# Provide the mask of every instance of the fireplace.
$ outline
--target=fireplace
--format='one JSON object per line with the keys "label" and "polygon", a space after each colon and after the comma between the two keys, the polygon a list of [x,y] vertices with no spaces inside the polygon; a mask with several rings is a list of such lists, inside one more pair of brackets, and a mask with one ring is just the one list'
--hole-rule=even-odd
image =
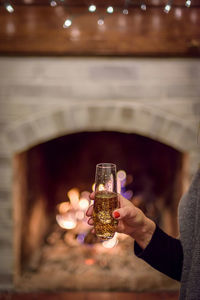
{"label": "fireplace", "polygon": [[[94,178],[95,164],[101,161],[109,161],[117,163],[118,169],[126,172],[126,187],[121,191],[132,197],[135,204],[140,206],[150,217],[155,218],[162,228],[174,236],[177,236],[176,210],[179,197],[187,187],[199,163],[199,147],[197,142],[199,115],[199,84],[198,80],[199,60],[171,59],[113,58],[77,58],[1,57],[0,62],[4,75],[0,83],[1,125],[2,131],[0,153],[0,245],[0,290],[37,290],[42,289],[69,290],[97,290],[97,286],[88,283],[88,278],[106,279],[105,273],[110,274],[111,253],[125,253],[128,257],[120,256],[126,267],[131,261],[134,276],[137,263],[144,272],[137,273],[136,286],[128,280],[129,274],[127,268],[122,268],[124,273],[120,280],[116,271],[114,281],[102,283],[101,290],[121,290],[130,291],[165,289],[177,289],[174,282],[166,282],[166,277],[160,277],[140,261],[136,260],[132,252],[133,242],[120,236],[116,237],[116,247],[106,249],[102,244],[95,241],[91,235],[87,236],[86,243],[81,243],[82,236],[77,240],[79,233],[76,228],[68,230],[59,227],[56,218],[59,213],[59,203],[71,203],[68,195],[69,191],[78,191],[77,198],[79,202],[83,191],[91,191]],[[85,251],[79,266],[93,271],[96,267],[101,274],[100,278],[84,272],[85,276],[79,276],[77,281],[76,271],[82,272],[69,255],[74,255],[83,247]],[[102,262],[91,256],[101,250],[101,256],[106,260]],[[47,276],[44,270],[51,270],[52,274],[60,274],[54,284],[55,276]],[[149,276],[150,271],[152,280],[147,287],[145,274]],[[44,287],[44,279],[48,277],[48,286]],[[73,245],[67,245],[70,235]],[[106,150],[103,152],[100,141]]]}
{"label": "fireplace", "polygon": [[35,146],[28,150],[16,155],[14,161],[15,178],[14,189],[15,217],[18,222],[15,228],[16,245],[15,254],[16,263],[15,284],[17,289],[21,291],[49,290],[54,291],[58,289],[80,291],[153,291],[174,290],[178,289],[178,284],[153,269],[135,257],[133,253],[133,241],[124,235],[118,234],[109,242],[101,242],[93,235],[84,215],[90,201],[88,196],[94,182],[95,165],[100,162],[113,162],[118,166],[119,191],[159,224],[165,231],[174,236],[178,235],[177,220],[177,205],[183,190],[186,156],[173,148],[151,139],[135,134],[131,134],[109,131],[99,132],[82,132],[66,135]]}

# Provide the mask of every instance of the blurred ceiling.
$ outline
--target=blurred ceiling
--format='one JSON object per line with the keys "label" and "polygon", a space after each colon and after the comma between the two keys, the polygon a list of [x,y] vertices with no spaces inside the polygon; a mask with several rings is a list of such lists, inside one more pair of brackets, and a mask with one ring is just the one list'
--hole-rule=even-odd
{"label": "blurred ceiling", "polygon": [[[0,10],[0,55],[109,55],[114,56],[118,55],[141,56],[169,56],[200,57],[200,0],[194,0],[187,2],[180,0],[176,0],[168,2],[163,0],[151,0],[147,1],[139,0],[96,0],[92,1],[88,0],[54,0],[17,0],[13,1],[1,1]],[[92,13],[87,8],[93,3],[96,7],[96,11]],[[106,10],[108,6],[112,6],[114,11],[110,14]],[[166,5],[168,5],[169,12],[165,14]],[[9,13],[9,5],[14,9]],[[128,14],[123,12],[124,9],[128,10]],[[65,23],[67,19],[71,21]]]}

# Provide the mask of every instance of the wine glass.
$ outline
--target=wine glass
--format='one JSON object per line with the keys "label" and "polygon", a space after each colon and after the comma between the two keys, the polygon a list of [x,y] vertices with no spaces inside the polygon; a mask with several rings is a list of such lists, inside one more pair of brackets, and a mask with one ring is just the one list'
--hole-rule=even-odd
{"label": "wine glass", "polygon": [[117,188],[116,165],[111,163],[100,163],[96,165],[95,184],[95,195],[93,215],[95,232],[98,237],[104,240],[111,239],[114,235],[116,230],[117,222],[112,216],[114,210],[119,207],[118,201]]}

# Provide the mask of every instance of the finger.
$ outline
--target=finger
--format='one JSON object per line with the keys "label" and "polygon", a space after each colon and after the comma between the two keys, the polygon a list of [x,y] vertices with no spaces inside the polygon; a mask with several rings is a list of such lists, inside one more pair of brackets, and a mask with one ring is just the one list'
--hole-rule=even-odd
{"label": "finger", "polygon": [[92,226],[94,225],[93,217],[92,219],[91,217],[88,221],[88,224]]}
{"label": "finger", "polygon": [[91,205],[86,212],[86,216],[90,217],[91,215],[92,217],[93,211],[93,205]]}
{"label": "finger", "polygon": [[118,198],[119,206],[122,207],[128,205],[130,205],[130,201],[124,197],[120,194],[118,194]]}
{"label": "finger", "polygon": [[116,228],[116,232],[123,233],[125,232],[125,227],[122,221],[119,221],[117,227]]}
{"label": "finger", "polygon": [[94,200],[95,198],[95,192],[92,192],[89,196],[91,200]]}
{"label": "finger", "polygon": [[126,218],[134,218],[136,215],[137,211],[134,205],[128,205],[130,206],[126,206],[113,211],[112,216],[116,219],[118,220]]}

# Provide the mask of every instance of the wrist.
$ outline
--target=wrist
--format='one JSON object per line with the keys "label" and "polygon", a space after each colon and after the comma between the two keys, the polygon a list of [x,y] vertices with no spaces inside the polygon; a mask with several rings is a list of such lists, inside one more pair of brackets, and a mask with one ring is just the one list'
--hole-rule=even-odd
{"label": "wrist", "polygon": [[137,234],[134,238],[135,240],[142,249],[145,249],[151,240],[156,228],[156,224],[150,219],[145,216],[144,222],[141,227]]}

